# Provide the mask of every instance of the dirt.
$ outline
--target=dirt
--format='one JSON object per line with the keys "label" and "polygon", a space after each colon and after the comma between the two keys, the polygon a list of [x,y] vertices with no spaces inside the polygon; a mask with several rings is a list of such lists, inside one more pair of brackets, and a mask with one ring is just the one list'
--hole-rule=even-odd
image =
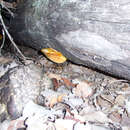
{"label": "dirt", "polygon": [[[29,60],[24,64],[34,64],[39,67],[42,68],[43,78],[41,82],[42,83],[41,88],[39,95],[39,99],[38,99],[36,104],[41,105],[46,108],[50,108],[56,110],[59,106],[65,109],[69,115],[69,120],[76,122],[86,122],[90,125],[94,124],[96,126],[104,127],[104,129],[125,129],[130,129],[129,123],[127,123],[130,119],[130,112],[129,108],[130,104],[130,84],[126,81],[121,79],[117,79],[113,77],[104,74],[88,68],[83,66],[76,65],[68,61],[63,64],[56,64],[50,61],[42,54],[32,49],[25,47],[20,46],[20,50],[21,49],[25,56],[29,57],[33,60]],[[12,54],[12,57],[20,64],[24,66],[22,62],[16,58],[16,56]],[[59,126],[59,124],[53,123],[57,129],[61,127],[63,130],[65,124]],[[58,115],[59,119],[63,119],[64,121],[68,120],[68,114],[63,118]],[[27,125],[30,126],[28,122],[36,118],[30,117],[27,122]],[[6,52],[6,57],[8,57],[10,63],[10,57]],[[0,62],[7,63],[7,59],[3,62],[1,58]],[[31,127],[29,128],[26,130],[33,130]],[[58,121],[57,117],[54,121]],[[40,122],[39,118],[36,120]],[[80,128],[82,126],[75,126]],[[99,120],[99,116],[101,117]],[[92,128],[89,129],[92,130]],[[23,128],[23,123],[22,126]]]}

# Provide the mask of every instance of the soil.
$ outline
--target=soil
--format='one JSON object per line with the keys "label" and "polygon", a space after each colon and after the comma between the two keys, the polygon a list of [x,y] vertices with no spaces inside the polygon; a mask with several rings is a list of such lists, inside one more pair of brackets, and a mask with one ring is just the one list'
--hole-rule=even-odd
{"label": "soil", "polygon": [[[65,130],[65,122],[60,126],[55,122],[60,119],[66,121],[69,117],[69,121],[80,122],[81,125],[82,122],[89,123],[89,125],[94,125],[95,129],[102,129],[100,128],[95,128],[98,126],[102,127],[105,129],[125,129],[130,129],[130,108],[129,110],[130,102],[130,85],[128,81],[112,77],[88,68],[83,66],[76,65],[68,61],[63,64],[56,64],[50,61],[42,54],[32,49],[27,47],[19,46],[23,53],[26,57],[30,57],[32,59],[25,61],[19,60],[17,52],[14,56],[14,54],[9,52],[4,52],[1,57],[8,57],[9,61],[11,57],[19,65],[28,66],[28,64],[34,64],[42,69],[43,77],[41,81],[41,86],[40,93],[37,93],[39,97],[35,103],[40,106],[40,105],[44,108],[49,108],[56,110],[59,106],[65,109],[69,115],[64,115],[64,118],[57,114],[60,118],[56,118],[54,124],[57,129],[61,127]],[[33,130],[31,127],[32,124],[29,124],[30,120],[33,122],[35,119],[34,117],[30,117],[26,123],[26,126],[22,124],[22,128],[28,126],[27,130]],[[8,122],[8,128],[11,123],[9,118],[4,119]],[[5,60],[0,60],[1,64],[5,64]],[[4,123],[1,123],[1,128],[4,128]],[[19,117],[14,120],[18,122],[20,117]],[[39,117],[36,121],[40,122]],[[82,126],[77,126],[75,127],[79,128]],[[25,101],[24,104],[26,106]],[[99,120],[99,116],[101,117]],[[13,120],[15,119],[10,119]],[[49,123],[48,126],[49,128]]]}

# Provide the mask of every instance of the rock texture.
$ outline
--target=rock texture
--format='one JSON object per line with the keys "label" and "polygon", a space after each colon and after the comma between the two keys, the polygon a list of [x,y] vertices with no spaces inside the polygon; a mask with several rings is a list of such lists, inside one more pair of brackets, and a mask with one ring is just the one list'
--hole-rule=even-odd
{"label": "rock texture", "polygon": [[[0,69],[5,71],[0,71],[0,109],[1,107],[0,114],[0,121],[2,121],[9,118],[14,119],[15,119],[20,116],[21,116],[24,106],[25,105],[30,101],[34,101],[37,102],[37,99],[39,95],[41,86],[40,82],[43,76],[42,69],[37,66],[34,64],[30,64],[25,66],[19,64],[14,61],[13,61],[6,64],[4,63],[3,65],[0,61]],[[6,71],[5,72],[5,73],[2,72]],[[0,58],[1,60],[1,56]],[[6,61],[6,58],[5,59]]]}
{"label": "rock texture", "polygon": [[98,1],[96,0],[43,0],[27,0],[18,7],[17,13],[15,18],[12,22],[13,32],[15,39],[16,37],[16,31],[20,39],[22,39],[27,45],[39,50],[46,47],[50,47],[60,51],[70,60],[75,63],[80,64],[91,67],[112,75],[127,79],[130,79],[130,54],[129,56],[130,48],[130,40],[129,36],[130,32],[130,14],[130,4],[129,0],[111,0],[107,1],[103,0]]}

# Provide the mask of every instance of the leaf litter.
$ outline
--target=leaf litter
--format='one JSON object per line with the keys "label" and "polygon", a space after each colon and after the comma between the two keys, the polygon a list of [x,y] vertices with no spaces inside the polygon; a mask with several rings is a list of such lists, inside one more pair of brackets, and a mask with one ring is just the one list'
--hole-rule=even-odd
{"label": "leaf litter", "polygon": [[[17,71],[15,70],[15,76],[19,75],[20,78],[24,80],[29,77],[29,73],[26,74],[25,71],[31,72],[30,77],[36,79],[38,75],[35,78],[35,74],[40,74],[39,79],[40,79],[39,83],[37,80],[33,81],[32,80],[24,82],[24,81],[19,83],[17,88],[19,88],[19,84],[25,83],[24,84],[20,90],[27,94],[33,94],[31,87],[32,87],[34,91],[37,90],[37,93],[35,92],[36,97],[31,100],[24,101],[23,108],[20,116],[15,119],[11,119],[9,114],[6,119],[1,122],[0,126],[0,130],[16,130],[21,128],[28,130],[49,130],[47,129],[54,130],[130,130],[130,87],[129,83],[110,77],[98,72],[94,71],[82,66],[75,65],[71,63],[66,64],[60,67],[60,68],[55,65],[44,57],[39,56],[37,62],[30,63],[35,64],[32,69],[36,71],[30,70],[30,64],[23,66],[24,73],[22,75],[22,68],[18,69]],[[8,58],[4,57],[5,60],[1,60],[0,67],[0,71],[5,67],[5,71],[0,74],[1,75],[0,80],[10,68],[15,69],[22,65],[14,59],[13,60]],[[29,52],[29,48],[25,49],[23,53]],[[24,92],[28,85],[30,91]],[[29,96],[26,95],[22,100],[26,100]],[[17,83],[15,80],[15,85],[12,84],[12,89]],[[3,86],[0,88],[5,88],[1,82],[0,86]],[[23,103],[19,101],[18,107]],[[0,106],[2,106],[2,102],[0,100]],[[2,116],[2,111],[1,109],[0,116]],[[10,76],[10,80],[14,81],[14,77],[12,80]],[[27,77],[23,77],[25,73]],[[6,63],[6,68],[4,65]],[[18,73],[20,71],[21,75]],[[3,57],[0,58],[3,59]]]}

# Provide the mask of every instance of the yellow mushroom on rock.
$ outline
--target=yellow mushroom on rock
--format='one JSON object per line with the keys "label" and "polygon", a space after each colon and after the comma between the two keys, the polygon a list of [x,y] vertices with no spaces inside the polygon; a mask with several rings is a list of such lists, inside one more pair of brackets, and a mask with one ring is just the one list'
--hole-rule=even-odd
{"label": "yellow mushroom on rock", "polygon": [[45,48],[41,49],[41,52],[44,53],[47,58],[56,63],[63,63],[68,59],[64,56],[63,55],[63,54],[59,52],[54,49],[50,48]]}

